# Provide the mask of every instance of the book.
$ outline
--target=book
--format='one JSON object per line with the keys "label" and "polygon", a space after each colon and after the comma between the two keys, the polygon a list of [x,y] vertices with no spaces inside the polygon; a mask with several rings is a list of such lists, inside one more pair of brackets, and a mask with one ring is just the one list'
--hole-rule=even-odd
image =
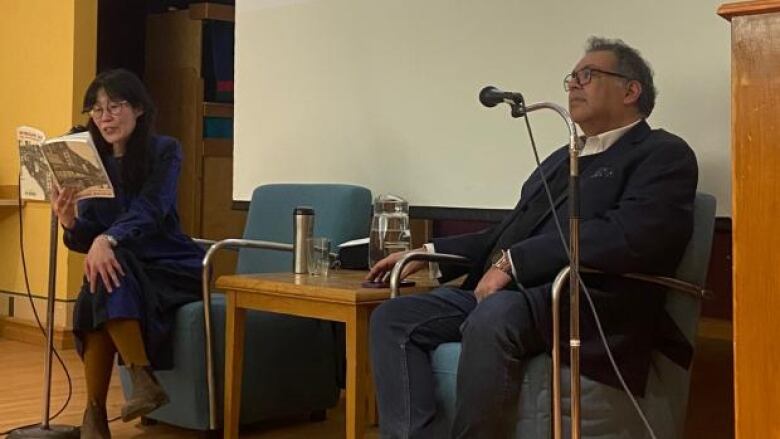
{"label": "book", "polygon": [[369,238],[363,238],[345,242],[338,245],[338,258],[341,264],[341,268],[348,269],[357,269],[361,270],[369,268],[368,258]]}
{"label": "book", "polygon": [[49,201],[51,197],[50,188],[53,183],[60,188],[70,187],[75,188],[76,192],[74,197],[76,201],[88,198],[111,198],[115,196],[114,189],[89,132],[83,132],[47,139],[42,131],[31,127],[23,126],[16,129],[20,158],[20,187],[23,199]]}

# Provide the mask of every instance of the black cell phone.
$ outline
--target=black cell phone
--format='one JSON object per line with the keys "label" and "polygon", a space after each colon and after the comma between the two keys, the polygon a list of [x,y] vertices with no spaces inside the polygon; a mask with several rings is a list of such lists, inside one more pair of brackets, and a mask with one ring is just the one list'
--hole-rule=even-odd
{"label": "black cell phone", "polygon": [[[390,282],[372,281],[365,281],[360,285],[365,288],[390,288]],[[402,280],[399,285],[399,287],[410,287],[416,284],[414,281],[406,280]]]}

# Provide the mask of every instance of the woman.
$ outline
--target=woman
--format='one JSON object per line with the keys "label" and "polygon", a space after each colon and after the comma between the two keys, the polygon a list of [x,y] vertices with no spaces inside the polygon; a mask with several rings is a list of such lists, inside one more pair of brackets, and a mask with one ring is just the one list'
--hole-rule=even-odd
{"label": "woman", "polygon": [[73,188],[53,189],[53,207],[65,231],[64,242],[70,250],[86,253],[84,282],[74,309],[74,331],[85,368],[88,400],[81,432],[81,438],[110,438],[105,406],[114,356],[117,352],[132,377],[133,392],[122,409],[122,419],[126,422],[146,414],[168,402],[168,397],[155,379],[151,369],[171,368],[170,329],[176,307],[200,299],[200,272],[203,250],[181,231],[175,206],[177,181],[181,166],[181,147],[175,139],[153,134],[155,108],[141,81],[131,72],[119,69],[99,74],[86,91],[83,109],[90,117],[88,128],[115,189],[116,197],[112,199],[94,198],[80,201],[76,210]]}

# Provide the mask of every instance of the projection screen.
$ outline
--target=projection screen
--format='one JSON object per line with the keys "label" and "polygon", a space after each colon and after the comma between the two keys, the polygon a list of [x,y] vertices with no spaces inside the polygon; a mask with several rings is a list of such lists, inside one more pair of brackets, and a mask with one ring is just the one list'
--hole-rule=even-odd
{"label": "projection screen", "polygon": [[[480,1],[414,0],[238,0],[236,10],[234,200],[248,200],[257,185],[279,182],[332,182],[360,184],[375,193],[392,193],[408,199],[412,205],[475,208],[511,208],[517,200],[521,184],[535,167],[523,120],[511,118],[505,104],[491,109],[480,106],[476,95],[486,84],[523,93],[527,102],[550,101],[566,105],[562,80],[582,55],[588,35],[619,37],[639,49],[654,67],[659,94],[657,106],[648,123],[662,127],[685,138],[697,153],[701,170],[699,188],[719,197],[719,215],[730,215],[729,156],[729,52],[729,24],[714,13],[719,1],[605,1],[597,2],[484,0]],[[542,157],[568,141],[565,126],[555,113],[536,112],[529,116]]]}

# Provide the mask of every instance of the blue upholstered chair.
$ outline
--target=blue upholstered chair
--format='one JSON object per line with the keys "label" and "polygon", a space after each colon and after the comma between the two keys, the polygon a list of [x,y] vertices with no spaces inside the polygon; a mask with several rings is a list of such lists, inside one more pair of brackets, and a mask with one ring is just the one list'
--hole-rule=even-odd
{"label": "blue upholstered chair", "polygon": [[[249,312],[246,323],[246,341],[240,423],[247,424],[269,418],[290,414],[322,411],[337,404],[339,396],[339,369],[343,347],[332,322],[260,312]],[[253,193],[243,239],[292,243],[292,211],[297,206],[306,205],[315,208],[314,236],[328,237],[334,245],[349,240],[368,236],[372,201],[369,189],[347,185],[323,184],[278,184],[258,187]],[[171,398],[171,402],[150,414],[146,418],[192,429],[209,430],[209,423],[204,334],[204,302],[195,302],[182,307],[177,311],[173,336],[174,369],[155,373]],[[237,273],[283,272],[292,270],[292,253],[240,248],[237,266]],[[224,375],[225,310],[223,295],[215,294],[211,298],[214,334],[217,416],[221,425]],[[127,375],[121,371],[123,390],[127,396],[130,389]]]}
{"label": "blue upholstered chair", "polygon": [[[690,371],[682,368],[658,352],[654,352],[646,389],[646,396],[638,400],[658,438],[673,439],[682,437],[688,398]],[[581,380],[582,422],[581,438],[594,439],[643,438],[649,436],[627,396],[621,391],[582,376]],[[519,400],[519,408],[516,438],[552,438],[551,422],[552,362],[548,353],[532,358],[526,365]],[[693,235],[676,273],[676,278],[697,285],[704,285],[707,273],[713,233],[716,201],[711,195],[698,193],[695,202]],[[440,346],[430,354],[436,382],[437,414],[437,438],[448,438],[455,411],[455,393],[457,368],[461,343],[447,343]],[[670,290],[667,294],[665,308],[690,343],[694,345],[700,311],[700,300],[688,294]],[[563,421],[564,437],[570,437],[569,400],[569,368],[562,369]]]}

